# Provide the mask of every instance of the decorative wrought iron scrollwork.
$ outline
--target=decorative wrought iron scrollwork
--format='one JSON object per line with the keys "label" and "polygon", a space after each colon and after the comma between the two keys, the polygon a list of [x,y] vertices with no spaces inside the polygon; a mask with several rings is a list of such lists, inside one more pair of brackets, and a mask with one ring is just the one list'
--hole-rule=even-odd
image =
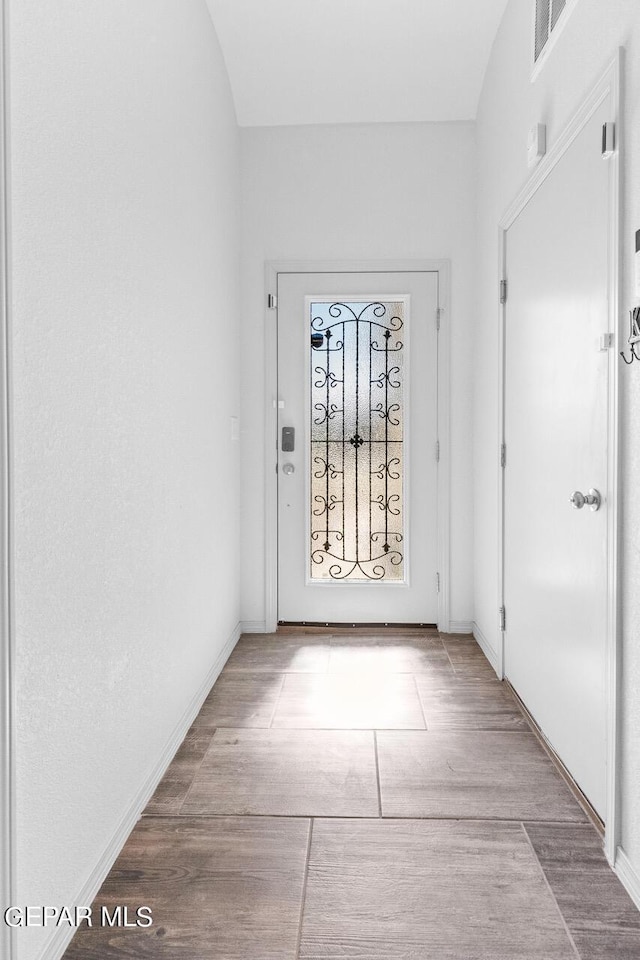
{"label": "decorative wrought iron scrollwork", "polygon": [[401,472],[392,468],[396,465],[400,466],[401,462],[399,457],[393,457],[387,462],[380,464],[377,469],[373,469],[372,473],[380,479],[383,480],[386,473],[391,479],[396,480],[401,478]]}
{"label": "decorative wrought iron scrollwork", "polygon": [[343,472],[340,468],[339,470],[334,463],[328,463],[321,457],[313,457],[313,462],[319,465],[317,470],[313,471],[313,475],[315,479],[322,479],[328,472],[331,479],[334,480]]}
{"label": "decorative wrought iron scrollwork", "polygon": [[324,403],[316,403],[313,408],[318,411],[319,415],[313,421],[315,425],[321,425],[327,421],[337,417],[342,411],[336,404],[332,403],[322,404]]}
{"label": "decorative wrought iron scrollwork", "polygon": [[335,374],[320,367],[316,367],[314,372],[319,375],[320,375],[321,379],[317,380],[314,384],[315,387],[320,388],[324,387],[328,383],[330,387],[335,387],[342,383],[335,375]]}
{"label": "decorative wrought iron scrollwork", "polygon": [[310,320],[311,354],[311,466],[311,579],[383,581],[402,580],[404,567],[403,482],[403,354],[404,302],[314,302]]}

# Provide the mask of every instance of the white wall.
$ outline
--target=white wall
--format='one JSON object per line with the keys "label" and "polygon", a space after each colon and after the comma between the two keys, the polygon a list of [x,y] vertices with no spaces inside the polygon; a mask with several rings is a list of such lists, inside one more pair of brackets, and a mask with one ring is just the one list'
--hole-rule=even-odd
{"label": "white wall", "polygon": [[[11,0],[11,23],[14,311],[15,589],[17,661],[18,903],[27,904],[73,903],[239,620],[239,450],[230,440],[230,416],[239,412],[238,199],[238,134],[225,68],[204,0]],[[20,960],[35,957],[43,946],[39,931],[31,929],[20,933]]]}
{"label": "white wall", "polygon": [[264,335],[264,263],[270,260],[373,260],[413,258],[452,258],[452,487],[453,491],[451,608],[453,620],[472,620],[471,549],[471,333],[473,321],[474,193],[475,146],[473,124],[399,124],[248,128],[242,129],[243,263],[242,276],[243,340],[242,455],[243,459],[242,598],[243,620],[264,622]]}
{"label": "white wall", "polygon": [[[478,118],[478,283],[476,309],[474,424],[475,444],[475,619],[492,645],[498,644],[497,521],[498,446],[498,221],[527,178],[526,151],[527,130],[535,122],[546,123],[550,146],[622,44],[626,49],[624,80],[626,106],[623,121],[623,256],[624,278],[621,293],[622,331],[627,329],[626,313],[634,302],[632,276],[633,236],[640,223],[640,9],[637,0],[580,0],[536,82],[530,84],[531,0],[510,0],[490,59],[480,103]],[[640,502],[636,493],[640,487],[640,366],[621,368],[623,507],[622,546],[622,609],[624,651],[623,760],[623,847],[640,874],[640,698],[640,647],[637,641],[640,628]]]}

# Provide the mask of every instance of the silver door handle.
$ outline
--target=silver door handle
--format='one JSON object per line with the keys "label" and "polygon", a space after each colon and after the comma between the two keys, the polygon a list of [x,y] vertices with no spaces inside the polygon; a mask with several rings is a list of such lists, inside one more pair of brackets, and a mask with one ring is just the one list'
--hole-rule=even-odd
{"label": "silver door handle", "polygon": [[586,496],[579,491],[575,491],[570,498],[569,501],[573,505],[575,509],[582,509],[585,505],[589,505],[592,511],[595,512],[599,510],[602,502],[601,494],[595,488],[591,488]]}
{"label": "silver door handle", "polygon": [[293,464],[289,463],[285,463],[282,468],[283,473],[286,475],[291,475],[295,472],[295,468]]}

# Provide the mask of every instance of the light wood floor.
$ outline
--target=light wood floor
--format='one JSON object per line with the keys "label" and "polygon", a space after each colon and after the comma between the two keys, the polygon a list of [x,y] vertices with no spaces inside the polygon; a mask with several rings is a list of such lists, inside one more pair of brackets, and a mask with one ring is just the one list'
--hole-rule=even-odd
{"label": "light wood floor", "polygon": [[94,914],[103,906],[152,907],[154,923],[150,928],[80,928],[64,960],[154,958],[168,960],[640,960],[640,916],[604,859],[600,837],[540,746],[506,687],[499,682],[473,639],[406,630],[371,636],[304,632],[242,638],[95,901]]}

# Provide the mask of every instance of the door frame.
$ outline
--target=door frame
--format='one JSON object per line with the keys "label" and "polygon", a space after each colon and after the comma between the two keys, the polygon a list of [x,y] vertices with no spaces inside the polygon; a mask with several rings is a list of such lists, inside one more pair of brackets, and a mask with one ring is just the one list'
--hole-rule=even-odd
{"label": "door frame", "polygon": [[[608,350],[608,368],[609,382],[607,436],[607,475],[609,498],[607,525],[607,620],[605,702],[606,714],[606,767],[607,821],[605,825],[605,853],[612,866],[615,862],[620,840],[620,754],[619,733],[621,644],[618,613],[619,501],[619,389],[618,366],[620,264],[620,208],[621,84],[622,50],[618,50],[597,82],[503,216],[499,224],[499,258],[500,280],[508,281],[507,247],[506,240],[508,231],[605,99],[612,97],[616,140],[614,154],[605,161],[610,164],[609,195],[609,252],[608,277],[609,330],[614,333],[614,344]],[[508,308],[508,302],[500,304],[499,321],[499,417],[498,432],[500,447],[505,443],[506,373],[505,331]],[[499,607],[504,607],[505,523],[505,497],[504,466],[499,469],[498,492],[498,563]],[[501,629],[499,645],[499,674],[504,677],[505,631]],[[497,462],[501,464],[501,450],[497,450]]]}
{"label": "door frame", "polygon": [[16,848],[15,815],[14,676],[14,635],[12,615],[12,559],[10,441],[10,376],[9,369],[10,347],[10,226],[8,83],[8,1],[0,0],[0,705],[0,848],[7,852],[0,862],[0,954],[10,960],[15,956],[16,944],[15,931],[4,924],[2,916],[6,907],[15,903],[15,852]]}
{"label": "door frame", "polygon": [[437,395],[437,425],[440,448],[437,466],[437,554],[439,581],[438,602],[438,629],[449,633],[450,623],[450,348],[451,335],[450,282],[451,265],[448,259],[433,260],[366,261],[270,261],[265,264],[265,444],[264,455],[265,479],[265,632],[275,632],[278,620],[278,484],[277,466],[278,444],[278,379],[277,328],[278,278],[280,274],[303,273],[382,273],[429,272],[438,274],[437,289],[439,313]]}

